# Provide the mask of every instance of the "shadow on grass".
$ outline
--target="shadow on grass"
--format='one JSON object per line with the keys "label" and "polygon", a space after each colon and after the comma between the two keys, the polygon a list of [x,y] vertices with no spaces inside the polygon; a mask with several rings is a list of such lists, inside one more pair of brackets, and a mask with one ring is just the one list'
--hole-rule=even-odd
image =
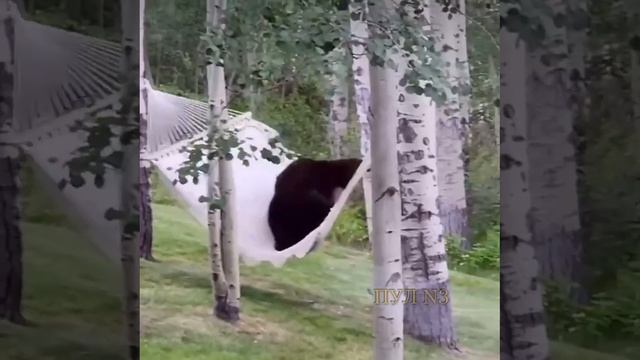
{"label": "shadow on grass", "polygon": [[257,312],[263,312],[275,322],[289,322],[295,322],[301,331],[312,333],[317,332],[330,335],[336,341],[346,341],[350,338],[372,338],[372,334],[362,329],[368,329],[365,323],[354,323],[352,314],[347,311],[340,313],[332,310],[330,305],[324,303],[324,299],[314,299],[311,293],[298,291],[294,293],[287,291],[279,292],[261,289],[253,286],[246,285],[241,287],[243,296]]}

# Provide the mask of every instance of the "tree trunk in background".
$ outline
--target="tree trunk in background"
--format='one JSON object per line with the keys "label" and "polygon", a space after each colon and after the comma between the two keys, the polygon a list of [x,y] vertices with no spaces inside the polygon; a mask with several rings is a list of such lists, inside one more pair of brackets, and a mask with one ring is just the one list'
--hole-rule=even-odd
{"label": "tree trunk in background", "polygon": [[15,61],[14,57],[15,19],[19,16],[17,7],[11,1],[3,0],[0,4],[0,107],[0,171],[0,319],[6,319],[17,324],[26,324],[22,311],[23,271],[22,256],[22,235],[20,225],[19,190],[19,162],[17,149],[3,144],[7,139],[6,133],[12,130],[13,112],[13,101]]}
{"label": "tree trunk in background", "polygon": [[[439,213],[443,228],[444,236],[456,236],[468,240],[468,223],[467,204],[465,184],[465,140],[466,126],[464,118],[469,116],[462,111],[468,111],[468,105],[463,106],[462,101],[468,101],[468,97],[453,94],[444,104],[437,106],[438,126],[437,130],[438,142],[437,156],[439,197]],[[442,10],[442,6],[431,6],[431,17],[436,35],[436,47],[441,53],[445,68],[441,69],[453,89],[463,84],[459,80],[461,74],[458,69],[458,58],[460,50],[466,51],[466,46],[459,50],[461,42],[466,44],[466,31],[460,29],[460,24],[464,22],[464,16],[457,12],[453,12],[453,6],[446,12]],[[449,15],[454,16],[450,20]]]}
{"label": "tree trunk in background", "polygon": [[[26,321],[22,314],[23,265],[22,260],[22,235],[20,227],[19,190],[19,160],[6,153],[6,149],[0,149],[0,205],[1,209],[0,216],[0,319],[6,319],[14,323],[24,325]],[[3,81],[7,80],[5,72],[2,76]],[[4,72],[6,68],[0,71]]]}
{"label": "tree trunk in background", "polygon": [[470,139],[471,135],[470,128],[471,90],[471,80],[469,63],[468,48],[467,26],[466,0],[457,0],[456,2],[458,11],[450,21],[454,21],[455,29],[454,39],[455,37],[456,58],[457,82],[459,94],[458,94],[460,109],[461,122],[465,130],[466,139]]}
{"label": "tree trunk in background", "polygon": [[[372,210],[373,219],[372,240],[372,249],[374,265],[373,284],[377,296],[380,292],[385,295],[392,290],[400,290],[402,286],[402,272],[400,230],[400,205],[398,163],[396,151],[396,127],[398,116],[393,105],[396,94],[395,87],[399,79],[398,73],[390,68],[378,66],[371,62],[371,105],[368,113],[371,126],[371,157],[372,193],[375,199]],[[374,360],[399,360],[403,358],[404,341],[403,336],[403,304],[399,301],[388,303],[375,298],[373,312],[375,341]],[[391,0],[372,2],[370,12],[372,21],[381,24],[387,20],[394,6]],[[378,27],[372,27],[370,40],[384,38],[385,34]]]}
{"label": "tree trunk in background", "polygon": [[[151,183],[150,179],[151,169],[151,162],[141,161],[139,170],[140,178],[139,196],[140,202],[140,256],[146,260],[155,261],[152,253],[153,239],[153,222],[151,202]],[[150,69],[148,66],[148,57],[145,44],[144,29],[145,21],[145,0],[140,0],[139,25],[140,49],[139,53],[140,85],[140,148],[141,152],[145,152],[147,144],[148,122],[149,122],[148,111],[148,92],[150,91],[151,79]]]}
{"label": "tree trunk in background", "polygon": [[[525,44],[515,33],[511,33],[503,27],[500,32],[501,59],[501,145],[500,149],[501,163],[501,220],[500,309],[501,317],[500,321],[501,359],[513,360],[526,359],[549,359],[549,343],[544,322],[543,293],[542,285],[538,277],[538,265],[535,255],[529,221],[531,202],[528,186],[527,130],[526,79],[525,70],[527,63]],[[515,6],[504,6],[500,13],[502,17]]]}
{"label": "tree trunk in background", "polygon": [[[579,258],[574,267],[574,279],[578,284],[570,295],[575,300],[583,304],[589,301],[589,293],[587,289],[586,257],[584,247],[585,240],[589,238],[589,210],[584,198],[581,199],[580,194],[586,187],[584,173],[584,148],[585,141],[584,132],[588,112],[586,100],[587,94],[585,78],[586,67],[587,23],[567,28],[570,68],[570,105],[574,116],[573,120],[574,136],[573,144],[575,153],[577,204],[579,213],[580,243],[577,249]],[[587,3],[581,0],[568,0],[567,3],[574,13],[569,18],[587,19],[588,15]],[[578,13],[582,13],[581,17]]]}
{"label": "tree trunk in background", "polygon": [[[631,69],[630,73],[631,93],[633,104],[633,117],[636,124],[640,127],[640,29],[637,24],[640,22],[640,2],[633,0],[624,0],[625,9],[630,23],[635,25],[631,27],[632,32],[629,36],[630,42],[630,57]],[[587,6],[580,3],[576,3],[576,0],[570,0],[570,4],[577,6]]]}
{"label": "tree trunk in background", "polygon": [[345,63],[345,48],[341,46],[334,49],[329,56],[330,71],[329,80],[329,108],[328,135],[332,160],[341,158],[347,154],[347,150],[345,144],[348,133],[349,108],[348,103],[348,83],[343,70]]}
{"label": "tree trunk in background", "polygon": [[[492,57],[488,57],[489,67],[489,78],[492,84],[492,90],[499,94],[500,86],[500,76],[496,68],[495,63]],[[500,141],[500,107],[498,106],[492,105],[492,117],[495,135],[496,143],[499,147]]]}
{"label": "tree trunk in background", "polygon": [[[367,156],[370,150],[370,126],[367,117],[369,107],[370,89],[370,78],[369,61],[366,47],[369,36],[366,22],[367,16],[367,5],[365,1],[361,1],[351,0],[349,5],[350,17],[350,35],[352,59],[352,67],[354,87],[354,96],[360,132],[360,153],[363,158]],[[367,226],[370,240],[371,239],[372,223],[372,214],[371,172],[367,171],[363,177],[362,183],[364,195]]]}
{"label": "tree trunk in background", "polygon": [[[453,322],[449,276],[446,259],[445,239],[438,209],[439,184],[436,152],[439,139],[436,139],[437,119],[437,108],[435,102],[425,95],[411,94],[402,85],[396,84],[396,99],[398,135],[398,151],[401,197],[401,229],[404,289],[416,289],[415,299],[404,305],[404,332],[421,341],[441,346],[451,350],[457,350],[457,339]],[[407,9],[407,13],[418,13],[424,16],[422,20],[415,18],[422,26],[413,31],[429,31],[429,13],[432,9],[420,4]],[[393,59],[399,64],[400,75],[408,70],[408,62],[422,63],[413,54],[406,58]]]}
{"label": "tree trunk in background", "polygon": [[[249,82],[249,86],[247,88],[247,96],[249,99],[249,110],[252,114],[253,117],[257,116],[258,111],[259,89],[255,85],[255,80],[250,76]],[[247,52],[246,57],[248,72],[251,74],[254,70],[256,66],[256,58],[259,45],[255,44],[250,46],[253,48]]]}
{"label": "tree trunk in background", "polygon": [[[214,290],[215,303],[214,313],[218,318],[233,322],[239,320],[240,294],[239,269],[239,260],[234,235],[230,208],[226,208],[221,211],[217,210],[221,200],[225,207],[230,206],[231,186],[231,162],[214,157],[209,160],[209,198],[210,204],[209,219],[210,258],[212,269],[212,279]],[[227,110],[224,66],[222,61],[213,59],[216,61],[207,66],[210,129],[209,133],[210,137],[217,136],[224,126],[228,118]],[[225,18],[226,0],[207,0],[207,30],[211,33],[222,33],[225,28]],[[219,179],[220,189],[215,185]]]}
{"label": "tree trunk in background", "polygon": [[[133,141],[129,144],[122,144],[123,157],[122,170],[122,187],[121,210],[123,214],[121,221],[121,255],[124,279],[126,323],[130,359],[135,360],[140,358],[139,335],[139,243],[138,239],[140,215],[138,209],[140,192],[137,188],[139,184],[140,145],[138,141]],[[140,6],[139,1],[121,0],[122,35],[123,57],[122,63],[123,81],[120,114],[124,121],[123,131],[132,131],[139,126],[139,114],[138,100],[131,96],[139,91],[139,29],[138,25]]]}
{"label": "tree trunk in background", "polygon": [[461,246],[463,250],[470,250],[473,243],[473,234],[470,226],[469,219],[472,212],[472,200],[469,194],[470,185],[469,178],[469,172],[470,160],[469,151],[472,141],[473,132],[471,130],[471,110],[472,106],[471,99],[471,80],[468,51],[466,0],[457,0],[459,12],[451,21],[454,21],[456,34],[454,36],[456,40],[455,45],[457,51],[456,66],[458,77],[457,81],[458,89],[458,99],[460,107],[460,112],[461,124],[464,130],[463,158],[465,187],[465,203],[466,207],[464,213],[465,226],[461,235],[462,239]]}
{"label": "tree trunk in background", "polygon": [[[582,260],[582,244],[578,203],[576,154],[573,142],[575,137],[574,128],[575,112],[570,105],[572,96],[568,37],[565,27],[556,27],[554,17],[539,13],[539,18],[543,21],[546,35],[542,46],[528,52],[529,62],[527,84],[527,100],[528,152],[530,160],[530,174],[529,178],[532,210],[530,214],[533,240],[542,278],[560,283],[565,286],[581,282],[578,267]],[[565,13],[567,9],[564,5],[556,1],[549,4],[555,13]]]}

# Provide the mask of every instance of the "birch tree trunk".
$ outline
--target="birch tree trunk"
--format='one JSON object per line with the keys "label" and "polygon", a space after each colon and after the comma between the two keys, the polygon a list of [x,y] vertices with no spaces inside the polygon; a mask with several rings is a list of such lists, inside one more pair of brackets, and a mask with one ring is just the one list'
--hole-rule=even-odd
{"label": "birch tree trunk", "polygon": [[[576,151],[573,142],[575,137],[574,130],[575,110],[571,105],[572,98],[571,65],[567,29],[556,25],[553,15],[538,14],[544,25],[546,35],[541,46],[528,52],[530,69],[527,80],[527,100],[528,152],[530,159],[530,181],[532,234],[538,260],[541,267],[540,274],[545,279],[555,281],[567,286],[580,282],[580,275],[577,270],[582,260],[582,247],[578,201]],[[546,3],[557,14],[566,14],[567,8],[564,1],[551,0]]]}
{"label": "birch tree trunk", "polygon": [[[367,5],[366,1],[351,0],[349,5],[350,19],[350,40],[352,59],[352,67],[354,87],[354,95],[357,118],[359,124],[360,134],[360,153],[363,158],[367,157],[370,150],[370,126],[367,118],[368,114],[370,93],[370,77],[369,62],[366,45],[369,37],[367,23]],[[362,183],[364,195],[367,227],[370,240],[371,238],[372,224],[372,214],[371,172],[367,171],[363,177]]]}
{"label": "birch tree trunk", "polygon": [[[429,97],[408,92],[403,85],[396,84],[397,132],[401,198],[401,233],[404,287],[416,292],[404,306],[404,332],[422,341],[439,345],[451,350],[457,350],[457,338],[453,323],[449,277],[446,259],[445,239],[438,209],[439,184],[436,152],[438,147],[437,130],[437,106]],[[429,13],[431,9],[423,3],[406,9],[408,13],[420,13],[423,18],[415,17],[422,27],[413,31],[429,31]],[[398,63],[401,75],[406,72],[410,61],[420,66],[421,62],[414,54],[407,57],[398,57],[393,61]]]}
{"label": "birch tree trunk", "polygon": [[[511,33],[504,27],[500,30],[501,56],[501,146],[500,150],[501,160],[501,262],[500,267],[501,287],[500,291],[501,335],[501,359],[513,360],[522,359],[549,359],[549,343],[544,322],[543,295],[542,285],[538,277],[538,265],[535,255],[529,221],[529,215],[532,206],[528,185],[529,162],[527,156],[527,128],[526,77],[525,71],[527,64],[525,44],[515,33]],[[520,10],[513,6],[503,6],[502,17],[512,9]]]}
{"label": "birch tree trunk", "polygon": [[[633,104],[633,117],[636,124],[640,124],[640,28],[638,24],[640,21],[640,2],[633,0],[624,0],[625,7],[630,24],[636,24],[630,27],[632,31],[629,36],[630,42],[630,49],[631,69],[630,74],[631,92]],[[574,0],[573,0],[573,4],[578,6],[583,4],[576,4]]]}
{"label": "birch tree trunk", "polygon": [[[149,261],[155,261],[152,253],[153,239],[153,221],[151,203],[151,183],[150,179],[151,169],[151,162],[141,161],[139,170],[140,176],[139,198],[140,200],[140,256]],[[145,22],[145,0],[140,0],[139,21],[139,33],[140,43],[139,47],[140,91],[140,149],[143,153],[146,149],[147,143],[148,123],[149,119],[148,114],[148,93],[151,85],[150,70],[148,63],[144,36]]]}
{"label": "birch tree trunk", "polygon": [[[492,84],[492,90],[499,94],[500,80],[500,76],[496,68],[494,60],[492,57],[488,57],[489,67],[489,78]],[[499,106],[492,105],[492,122],[493,122],[496,144],[498,147],[500,144],[500,110]]]}
{"label": "birch tree trunk", "polygon": [[471,80],[469,62],[467,38],[466,4],[466,0],[456,0],[457,12],[451,20],[455,26],[455,33],[454,33],[456,53],[456,62],[455,66],[457,75],[458,95],[460,107],[460,112],[461,122],[465,131],[465,138],[469,141],[471,137],[470,124],[471,94]]}
{"label": "birch tree trunk", "polygon": [[10,139],[8,133],[12,130],[14,99],[14,81],[15,65],[14,52],[15,30],[15,18],[19,15],[15,5],[10,0],[0,0],[0,110],[0,165],[0,319],[5,319],[13,323],[25,325],[26,321],[22,314],[23,269],[22,256],[22,234],[20,226],[19,189],[19,162],[17,149],[9,145]]}
{"label": "birch tree trunk", "polygon": [[[209,219],[210,258],[212,269],[212,277],[215,304],[214,313],[218,318],[232,322],[239,320],[240,293],[239,272],[239,259],[233,231],[232,216],[232,193],[231,162],[217,157],[225,154],[210,155],[209,168],[209,198],[210,204]],[[222,132],[228,119],[224,71],[224,58],[217,58],[207,65],[210,128],[209,132],[210,138],[214,138]],[[207,0],[207,31],[213,36],[222,36],[225,28],[225,18],[226,0]],[[223,203],[223,210],[219,211],[220,203]],[[224,151],[213,144],[218,151]],[[219,190],[216,184],[219,180]]]}
{"label": "birch tree trunk", "polygon": [[[249,110],[254,117],[257,113],[258,96],[257,90],[254,79],[250,76],[249,82],[249,86],[247,87],[249,102]],[[256,54],[258,45],[256,44],[247,52],[246,56],[246,60],[249,73],[251,73],[254,71],[256,64]]]}
{"label": "birch tree trunk", "polygon": [[468,52],[466,0],[457,0],[457,6],[458,12],[452,20],[455,23],[456,31],[454,36],[456,40],[456,61],[458,98],[460,109],[460,114],[461,124],[464,132],[463,155],[465,202],[464,201],[465,208],[463,212],[464,220],[462,231],[463,232],[459,235],[462,239],[461,247],[466,250],[470,250],[472,246],[472,233],[469,222],[469,217],[472,212],[472,203],[467,191],[469,188],[469,167],[470,161],[469,150],[471,146],[473,133],[471,130],[471,110],[472,106],[471,101],[471,81]]}
{"label": "birch tree trunk", "polygon": [[347,153],[345,146],[345,141],[348,134],[348,118],[349,114],[348,97],[348,85],[345,74],[342,72],[345,62],[345,51],[344,47],[340,46],[334,49],[329,55],[330,70],[329,81],[329,108],[328,135],[331,154],[331,159],[338,159],[344,157]]}
{"label": "birch tree trunk", "polygon": [[[584,172],[585,155],[584,151],[585,138],[584,136],[588,111],[586,83],[586,67],[587,23],[577,23],[567,29],[567,34],[570,66],[569,70],[570,88],[570,105],[573,115],[573,130],[574,139],[573,144],[575,155],[575,166],[578,215],[580,228],[578,232],[580,239],[576,245],[577,259],[573,269],[573,280],[578,285],[572,288],[571,298],[583,304],[588,303],[589,295],[585,282],[586,278],[584,241],[589,238],[589,209],[579,195],[582,189],[586,188]],[[567,4],[571,10],[569,18],[578,19],[584,19],[588,18],[587,2],[580,0],[568,0]]]}
{"label": "birch tree trunk", "polygon": [[[398,161],[396,151],[396,122],[398,117],[392,102],[396,95],[395,86],[400,79],[396,70],[378,65],[372,58],[370,71],[371,77],[371,104],[368,113],[371,126],[371,157],[372,193],[375,199],[372,209],[373,220],[372,237],[372,249],[374,264],[373,284],[377,295],[380,291],[386,295],[389,290],[399,290],[402,286],[402,273],[400,231],[400,207]],[[399,360],[403,358],[404,341],[403,336],[403,305],[400,301],[384,302],[375,301],[373,310],[374,316],[375,351],[374,360]],[[378,24],[388,22],[394,2],[387,0],[382,0],[371,3],[370,12],[372,21]],[[375,42],[387,37],[379,27],[372,27],[370,43],[372,49]]]}
{"label": "birch tree trunk", "polygon": [[[461,103],[469,98],[455,91],[453,96],[449,97],[444,104],[437,106],[438,126],[437,130],[438,142],[437,155],[439,198],[439,212],[445,236],[454,236],[467,239],[468,235],[467,205],[465,183],[465,136],[466,132],[465,117],[468,118],[468,105]],[[459,64],[459,57],[462,52],[466,52],[466,31],[464,31],[464,17],[459,12],[458,8],[453,6],[444,11],[441,5],[431,6],[431,17],[436,35],[436,48],[440,53],[445,66],[442,70],[452,89],[459,89],[462,84],[460,67],[467,64]]]}
{"label": "birch tree trunk", "polygon": [[[123,157],[122,170],[122,192],[121,207],[123,216],[121,220],[121,255],[124,279],[126,323],[130,359],[135,360],[140,358],[139,339],[139,246],[138,238],[139,232],[139,213],[137,207],[140,201],[137,187],[139,183],[140,146],[139,142],[134,140],[128,144],[122,144]],[[124,121],[123,132],[129,132],[139,127],[139,111],[137,95],[139,91],[139,29],[137,25],[139,19],[140,3],[136,0],[121,0],[121,6],[123,58],[122,65],[123,77],[120,114]]]}

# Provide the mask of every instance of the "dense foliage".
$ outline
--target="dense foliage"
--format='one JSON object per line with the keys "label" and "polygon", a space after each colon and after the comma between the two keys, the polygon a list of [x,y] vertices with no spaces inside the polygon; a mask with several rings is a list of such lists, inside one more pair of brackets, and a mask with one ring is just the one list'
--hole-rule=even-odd
{"label": "dense foliage", "polygon": [[[285,145],[300,154],[316,158],[326,158],[330,155],[326,143],[327,83],[325,74],[332,59],[326,54],[346,39],[346,7],[339,2],[321,1],[282,1],[275,2],[249,2],[252,6],[242,3],[242,12],[239,11],[240,2],[230,2],[228,19],[229,31],[225,66],[228,92],[232,108],[240,110],[252,110],[257,118],[278,130]],[[498,49],[495,37],[498,29],[497,2],[468,1],[467,11],[473,97],[472,139],[468,151],[468,187],[472,226],[475,241],[481,243],[495,230],[499,220],[498,169],[494,111],[498,88],[497,67]],[[206,96],[201,37],[204,27],[204,1],[173,0],[148,3],[147,22],[148,55],[153,77],[158,87],[166,91],[203,100]],[[355,107],[351,105],[349,146],[351,156],[359,156]],[[356,217],[361,206],[356,201],[353,214],[343,215],[364,224],[364,216]],[[351,237],[367,242],[367,237],[360,234]],[[348,76],[348,62],[345,60],[344,77]],[[254,41],[258,34],[262,35],[262,41]],[[335,231],[341,232],[342,220]],[[343,241],[353,243],[353,239]]]}

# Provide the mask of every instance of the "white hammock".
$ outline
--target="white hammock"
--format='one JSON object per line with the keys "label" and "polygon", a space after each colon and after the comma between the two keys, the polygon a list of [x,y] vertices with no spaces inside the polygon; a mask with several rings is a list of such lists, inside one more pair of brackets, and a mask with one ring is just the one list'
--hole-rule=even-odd
{"label": "white hammock", "polygon": [[[252,119],[250,113],[242,114],[232,111],[228,127],[235,130],[236,136],[244,143],[239,146],[252,155],[249,166],[245,166],[237,157],[239,148],[233,150],[234,158],[232,162],[233,194],[231,201],[235,201],[237,213],[233,214],[235,237],[242,262],[251,265],[266,262],[279,267],[292,257],[300,258],[320,247],[333,226],[353,189],[364,174],[368,166],[368,161],[363,161],[352,178],[323,222],[302,240],[293,246],[282,251],[276,251],[274,247],[274,238],[268,224],[268,207],[274,194],[276,177],[293,161],[285,158],[278,165],[260,157],[259,149],[270,148],[268,140],[277,136],[277,132],[263,123]],[[207,204],[199,201],[200,197],[207,194],[207,175],[200,175],[198,183],[194,184],[190,179],[185,185],[177,181],[178,177],[176,172],[188,158],[188,152],[180,152],[188,145],[203,139],[207,135],[205,130],[144,156],[157,165],[162,180],[202,226],[207,226]],[[187,116],[179,110],[189,106],[193,109],[201,109],[200,113],[191,114],[199,120],[200,126],[206,126],[207,112],[206,105],[195,101],[177,97],[154,90],[150,91],[149,122],[153,124],[150,129],[160,129],[171,132],[168,137],[181,138],[179,129],[181,123],[187,123]],[[162,137],[150,134],[150,145],[155,146]],[[155,111],[158,99],[171,100],[164,103],[159,112]],[[254,146],[259,150],[254,154],[249,147]]]}
{"label": "white hammock", "polygon": [[[107,169],[105,175],[105,185],[101,188],[95,187],[92,174],[84,174],[85,184],[77,189],[68,184],[63,190],[55,188],[61,179],[68,179],[68,168],[64,167],[65,162],[73,158],[77,149],[86,143],[87,132],[71,132],[65,128],[52,128],[43,133],[43,130],[26,133],[23,140],[34,145],[22,147],[36,164],[35,170],[40,184],[48,186],[48,193],[56,198],[56,203],[63,205],[62,209],[75,224],[76,228],[84,232],[105,255],[113,261],[120,261],[120,221],[106,221],[105,216],[106,210],[110,208],[120,209],[122,172]],[[59,120],[63,123],[68,119],[82,119],[79,114],[71,113]],[[112,108],[101,111],[101,116],[118,116]]]}
{"label": "white hammock", "polygon": [[80,120],[87,126],[94,117],[87,114],[100,111],[100,115],[119,116],[115,113],[120,99],[120,66],[122,45],[25,20],[17,14],[15,26],[15,54],[14,119],[11,136],[34,161],[36,175],[40,177],[40,184],[48,187],[48,193],[56,198],[58,203],[63,205],[63,210],[101,251],[114,261],[120,262],[120,223],[116,221],[107,221],[103,215],[109,207],[120,208],[121,175],[109,169],[105,175],[105,186],[99,189],[94,185],[92,176],[85,176],[86,184],[78,189],[68,186],[61,191],[55,187],[61,179],[68,178],[68,171],[63,164],[73,157],[73,152],[86,143],[86,132],[70,132],[69,126]]}
{"label": "white hammock", "polygon": [[[114,261],[120,261],[120,222],[105,220],[105,210],[111,207],[119,209],[121,177],[116,171],[107,170],[104,188],[94,186],[91,175],[86,177],[86,184],[78,189],[68,186],[60,192],[55,186],[57,182],[69,175],[64,163],[73,157],[73,152],[85,143],[86,132],[69,132],[68,126],[79,120],[87,122],[86,114],[99,109],[113,113],[119,102],[119,81],[121,45],[55,28],[16,18],[16,71],[14,125],[15,137],[21,140],[24,150],[35,160],[37,172],[51,189],[50,194],[57,196],[72,220],[76,221],[102,251]],[[292,161],[286,159],[278,166],[256,155],[248,168],[234,160],[235,198],[239,214],[234,214],[236,235],[242,260],[252,265],[264,261],[280,267],[291,257],[302,257],[320,245],[332,227],[352,190],[366,170],[365,162],[360,166],[323,223],[296,245],[281,252],[275,251],[273,237],[267,222],[267,208],[274,191],[275,177]],[[175,170],[186,160],[186,154],[178,152],[185,144],[203,139],[207,128],[207,104],[150,89],[148,156],[158,167],[163,179],[202,225],[206,227],[206,204],[197,201],[206,193],[206,179],[202,178],[198,186],[191,183],[171,185],[176,176]],[[259,122],[233,111],[228,111],[235,119],[231,125],[239,129],[238,136],[245,141],[245,152],[252,143],[259,149],[268,147],[268,141],[277,134],[274,130]],[[58,56],[42,56],[54,53]]]}

